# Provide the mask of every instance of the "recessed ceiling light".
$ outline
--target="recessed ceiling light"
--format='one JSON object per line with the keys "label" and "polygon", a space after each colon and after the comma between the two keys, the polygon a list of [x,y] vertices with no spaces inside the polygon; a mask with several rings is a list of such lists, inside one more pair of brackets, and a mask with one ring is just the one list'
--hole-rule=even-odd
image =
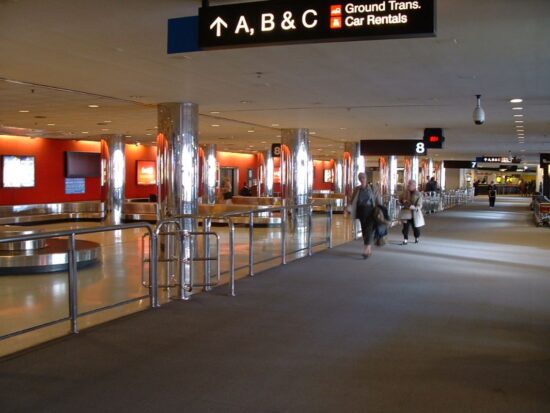
{"label": "recessed ceiling light", "polygon": [[267,141],[263,141],[260,143],[265,144],[267,143]]}
{"label": "recessed ceiling light", "polygon": [[103,131],[109,131],[109,129],[100,129]]}
{"label": "recessed ceiling light", "polygon": [[99,108],[99,105],[91,104],[87,106],[90,108]]}
{"label": "recessed ceiling light", "polygon": [[86,131],[83,131],[80,133],[84,134],[88,134],[90,132]]}
{"label": "recessed ceiling light", "polygon": [[31,111],[27,110],[19,110],[19,113],[28,113]]}
{"label": "recessed ceiling light", "polygon": [[150,133],[146,133],[146,136],[152,136],[152,134]]}
{"label": "recessed ceiling light", "polygon": [[210,126],[215,127],[220,127],[220,125],[218,124],[213,124]]}
{"label": "recessed ceiling light", "polygon": [[47,126],[55,126],[55,124],[54,123],[51,123],[47,124]]}
{"label": "recessed ceiling light", "polygon": [[211,111],[210,114],[220,114],[220,112],[216,111]]}
{"label": "recessed ceiling light", "polygon": [[523,107],[513,107],[512,110],[518,111],[523,110]]}
{"label": "recessed ceiling light", "polygon": [[310,135],[315,135],[318,133],[314,132],[310,132]]}
{"label": "recessed ceiling light", "polygon": [[106,120],[102,122],[106,123],[110,123],[113,121],[108,120]]}
{"label": "recessed ceiling light", "polygon": [[517,120],[514,122],[520,124],[518,123],[523,123],[525,122],[521,120]]}
{"label": "recessed ceiling light", "polygon": [[270,125],[273,127],[278,127],[281,125],[277,124],[273,123],[275,124]]}
{"label": "recessed ceiling light", "polygon": [[276,135],[276,138],[281,138],[281,135]]}
{"label": "recessed ceiling light", "polygon": [[240,103],[243,104],[247,104],[252,103],[250,101],[246,100],[241,100]]}
{"label": "recessed ceiling light", "polygon": [[515,99],[511,99],[510,102],[511,103],[522,103],[523,101],[523,99],[517,98],[513,98]]}
{"label": "recessed ceiling light", "polygon": [[522,114],[516,114],[512,116],[516,117],[520,118],[525,116]]}
{"label": "recessed ceiling light", "polygon": [[249,130],[246,132],[250,133],[254,133],[256,131],[252,130]]}
{"label": "recessed ceiling light", "polygon": [[132,138],[132,136],[130,135],[125,135],[126,138]]}

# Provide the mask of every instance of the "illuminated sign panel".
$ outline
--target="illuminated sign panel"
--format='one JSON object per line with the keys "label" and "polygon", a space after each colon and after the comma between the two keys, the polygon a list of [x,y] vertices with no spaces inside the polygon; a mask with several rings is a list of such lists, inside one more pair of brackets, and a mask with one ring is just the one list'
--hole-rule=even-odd
{"label": "illuminated sign panel", "polygon": [[431,149],[439,149],[443,148],[443,143],[445,139],[443,135],[443,129],[439,128],[425,128],[423,139],[427,147]]}
{"label": "illuminated sign panel", "polygon": [[156,185],[156,161],[147,161],[137,160],[137,185]]}
{"label": "illuminated sign panel", "polygon": [[427,148],[424,142],[419,140],[360,140],[360,152],[362,156],[388,156],[395,155],[418,156],[423,156],[427,155]]}
{"label": "illuminated sign panel", "polygon": [[257,46],[269,44],[277,44],[342,41],[394,38],[425,37],[435,35],[435,0],[419,0],[409,1],[395,0],[329,1],[325,0],[295,1],[280,1],[276,0],[218,6],[202,7],[199,12],[199,45],[200,49]]}

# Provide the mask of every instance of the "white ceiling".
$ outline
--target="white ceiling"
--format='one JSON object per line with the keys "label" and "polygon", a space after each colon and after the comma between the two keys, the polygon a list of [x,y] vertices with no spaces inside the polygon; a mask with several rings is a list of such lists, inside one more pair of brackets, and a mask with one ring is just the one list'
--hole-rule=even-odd
{"label": "white ceiling", "polygon": [[[33,129],[44,136],[67,138],[89,138],[108,133],[121,133],[143,141],[154,140],[157,103],[190,101],[200,104],[200,143],[217,143],[221,149],[261,150],[278,141],[279,128],[306,127],[317,134],[312,136],[313,151],[319,158],[339,155],[343,142],[364,139],[403,139],[420,137],[425,127],[444,127],[447,140],[445,149],[430,152],[446,159],[470,159],[478,155],[506,155],[510,152],[534,163],[540,152],[550,152],[550,0],[437,0],[437,36],[433,38],[280,46],[200,52],[181,55],[166,54],[167,19],[197,14],[200,1],[170,0],[0,0],[0,77],[25,83],[0,82],[0,132],[13,132],[15,128]],[[524,98],[525,144],[518,143],[510,97]],[[487,123],[476,127],[471,120],[477,94],[482,94]],[[98,104],[101,108],[89,109],[87,104]],[[211,5],[230,3],[211,1]]]}

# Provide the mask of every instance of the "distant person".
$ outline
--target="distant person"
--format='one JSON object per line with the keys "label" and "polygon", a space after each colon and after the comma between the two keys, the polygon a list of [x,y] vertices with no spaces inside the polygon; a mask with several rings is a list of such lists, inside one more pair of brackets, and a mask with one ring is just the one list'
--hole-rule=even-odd
{"label": "distant person", "polygon": [[493,181],[490,182],[488,189],[489,204],[490,208],[494,208],[497,194],[497,188]]}
{"label": "distant person", "polygon": [[360,221],[364,246],[362,257],[366,259],[370,257],[372,253],[372,245],[374,237],[374,232],[376,223],[374,215],[375,207],[383,204],[380,194],[375,188],[367,183],[367,178],[365,173],[362,172],[358,174],[359,186],[355,187],[351,197],[351,208],[352,218]]}
{"label": "distant person", "polygon": [[228,203],[232,203],[231,199],[232,199],[233,194],[232,190],[232,186],[229,180],[230,179],[225,178],[222,183],[221,190],[221,191],[223,202]]}
{"label": "distant person", "polygon": [[478,179],[474,182],[473,186],[474,190],[474,196],[477,196],[478,194],[478,188],[480,184],[480,180]]}
{"label": "distant person", "polygon": [[402,231],[404,239],[403,240],[402,245],[408,245],[409,230],[412,225],[415,243],[419,243],[420,233],[420,227],[424,225],[424,218],[422,214],[423,197],[421,192],[418,191],[416,181],[412,180],[409,180],[405,189],[401,195],[399,200],[402,207],[401,211],[399,213],[399,217],[403,222],[403,226]]}
{"label": "distant person", "polygon": [[240,196],[251,196],[252,194],[252,192],[250,188],[245,184],[240,190],[239,193]]}

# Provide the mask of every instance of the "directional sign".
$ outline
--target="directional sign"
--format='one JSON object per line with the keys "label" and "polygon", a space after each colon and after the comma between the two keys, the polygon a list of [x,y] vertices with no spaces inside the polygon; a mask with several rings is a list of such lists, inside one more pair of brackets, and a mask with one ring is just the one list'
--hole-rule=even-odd
{"label": "directional sign", "polygon": [[201,8],[199,12],[199,45],[201,49],[258,46],[272,44],[343,41],[394,38],[424,37],[435,35],[435,0],[416,0],[412,1],[394,0],[368,0],[350,1],[306,0],[302,1],[272,0]]}
{"label": "directional sign", "polygon": [[446,169],[476,169],[477,165],[477,161],[471,161],[449,160],[444,160],[444,165]]}
{"label": "directional sign", "polygon": [[514,157],[510,159],[509,157],[491,156],[484,156],[480,157],[477,157],[476,160],[479,163],[500,163],[498,164],[511,163],[516,164],[521,163],[521,159]]}
{"label": "directional sign", "polygon": [[427,155],[427,148],[425,144],[422,140],[360,140],[360,151],[362,156],[390,156],[395,155],[418,156],[423,156]]}

